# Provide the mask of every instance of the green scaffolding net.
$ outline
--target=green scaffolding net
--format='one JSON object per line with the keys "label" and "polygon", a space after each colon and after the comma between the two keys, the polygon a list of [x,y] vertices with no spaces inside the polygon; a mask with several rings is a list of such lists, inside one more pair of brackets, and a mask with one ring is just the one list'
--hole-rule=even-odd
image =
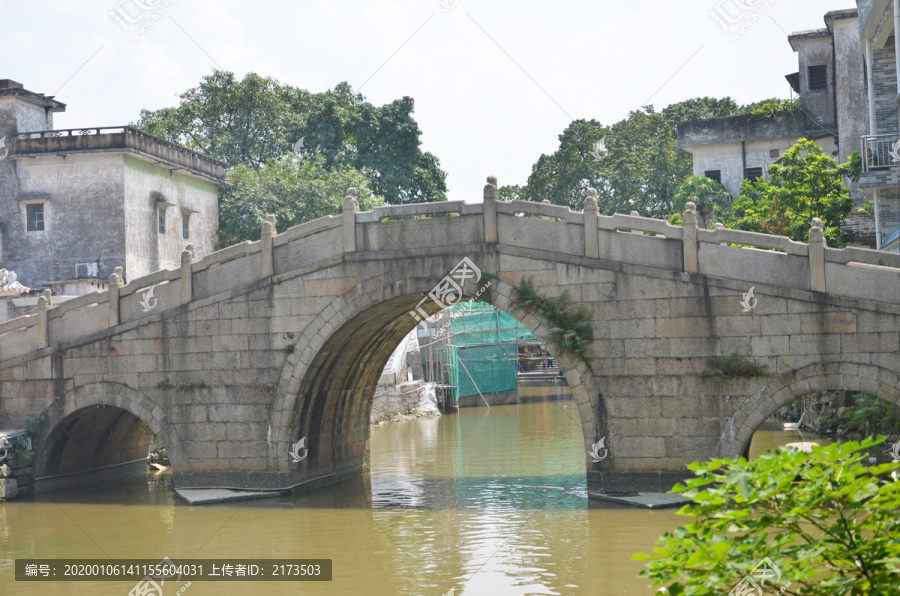
{"label": "green scaffolding net", "polygon": [[453,371],[458,391],[454,391],[454,401],[463,396],[477,395],[479,391],[484,394],[517,390],[517,358],[518,342],[534,340],[535,336],[512,316],[485,303],[474,302],[457,304],[451,307],[449,332],[450,344],[445,350],[445,362]]}

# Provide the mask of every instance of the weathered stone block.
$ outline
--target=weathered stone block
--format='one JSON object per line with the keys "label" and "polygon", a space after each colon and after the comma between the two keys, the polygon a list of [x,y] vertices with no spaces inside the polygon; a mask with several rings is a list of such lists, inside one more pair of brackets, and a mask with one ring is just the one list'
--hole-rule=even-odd
{"label": "weathered stone block", "polygon": [[801,321],[801,333],[810,335],[832,333],[843,334],[856,333],[856,315],[848,312],[829,312],[827,313],[804,314],[800,315]]}
{"label": "weathered stone block", "polygon": [[628,320],[616,320],[610,322],[610,339],[635,338],[653,338],[657,336],[656,327],[657,323],[656,319],[632,319]]}
{"label": "weathered stone block", "polygon": [[0,501],[15,499],[18,495],[18,484],[16,479],[12,478],[2,478],[0,481]]}
{"label": "weathered stone block", "polygon": [[704,337],[711,337],[715,335],[714,322],[713,318],[701,317],[688,317],[686,318],[681,318],[661,319],[657,321],[656,328],[656,336],[661,338],[663,337],[678,338]]}

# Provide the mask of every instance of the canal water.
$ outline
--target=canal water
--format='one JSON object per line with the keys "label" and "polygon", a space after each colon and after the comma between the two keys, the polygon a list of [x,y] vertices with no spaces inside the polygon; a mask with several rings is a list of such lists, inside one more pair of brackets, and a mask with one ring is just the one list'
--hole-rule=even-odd
{"label": "canal water", "polygon": [[117,485],[69,490],[0,505],[0,594],[112,594],[127,596],[134,582],[24,583],[12,581],[14,558],[333,558],[333,582],[318,583],[166,582],[164,596],[320,594],[423,595],[507,596],[535,594],[652,595],[648,581],[638,577],[642,564],[629,559],[633,553],[651,550],[658,536],[684,522],[673,510],[649,511],[596,503],[587,499],[582,441],[574,402],[549,402],[467,409],[438,418],[411,420],[371,429],[371,473],[306,494],[263,501],[200,507],[185,506],[174,497],[171,476],[164,473]]}

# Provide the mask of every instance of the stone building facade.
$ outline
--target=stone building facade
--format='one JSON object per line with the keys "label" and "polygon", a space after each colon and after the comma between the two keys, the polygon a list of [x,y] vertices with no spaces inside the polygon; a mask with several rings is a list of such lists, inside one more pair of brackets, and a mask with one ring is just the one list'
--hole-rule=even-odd
{"label": "stone building facade", "polygon": [[867,64],[867,101],[870,123],[868,134],[862,136],[861,147],[865,171],[860,181],[860,187],[874,207],[879,248],[900,253],[900,114],[897,102],[900,86],[897,74],[900,61],[900,39],[896,34],[900,26],[900,13],[897,2],[890,0],[858,0],[859,15],[858,30]]}
{"label": "stone building facade", "polygon": [[126,278],[136,278],[157,270],[179,268],[181,251],[190,243],[198,259],[214,250],[218,225],[218,190],[225,182],[225,164],[128,126],[66,130],[53,130],[53,113],[65,111],[65,105],[51,97],[25,89],[19,82],[0,79],[0,234],[0,264],[18,273],[21,282],[32,288],[51,287],[66,294],[84,293],[86,279],[106,280],[117,266],[124,267]]}
{"label": "stone building facade", "polygon": [[[869,132],[869,117],[864,53],[859,34],[859,15],[856,9],[828,12],[824,18],[826,28],[797,32],[788,36],[789,43],[798,56],[798,72],[785,76],[793,91],[798,94],[801,110],[772,116],[748,115],[679,123],[678,131],[679,146],[693,156],[693,175],[710,177],[721,182],[733,197],[739,196],[742,180],[767,176],[768,168],[801,138],[811,138],[840,163],[845,163],[855,151],[860,151],[860,139]],[[854,213],[846,225],[858,233],[862,244],[875,245],[873,212]],[[863,193],[855,192],[858,208],[866,204]]]}

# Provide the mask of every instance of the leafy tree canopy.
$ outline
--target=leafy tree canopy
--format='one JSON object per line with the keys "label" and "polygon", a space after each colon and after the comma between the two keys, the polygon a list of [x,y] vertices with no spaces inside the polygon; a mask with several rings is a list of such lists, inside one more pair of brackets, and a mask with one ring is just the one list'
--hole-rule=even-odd
{"label": "leafy tree canopy", "polygon": [[267,214],[275,214],[277,231],[282,232],[289,227],[324,216],[339,214],[342,210],[343,198],[350,187],[356,187],[361,210],[369,210],[385,202],[371,191],[365,173],[348,166],[326,169],[323,157],[316,156],[300,160],[287,157],[270,161],[257,169],[242,164],[229,169],[230,186],[223,188],[220,197],[220,215],[219,246],[224,247],[246,240],[258,240],[261,234],[261,226]]}
{"label": "leafy tree canopy", "polygon": [[842,221],[854,206],[850,191],[844,183],[845,178],[858,180],[861,170],[861,158],[856,152],[847,163],[838,165],[835,159],[825,154],[821,147],[811,140],[802,139],[785,153],[780,161],[769,168],[769,179],[743,180],[741,196],[732,206],[732,214],[725,223],[729,227],[744,230],[786,236],[796,241],[807,242],[812,219],[817,217],[822,220],[828,246],[840,246],[855,238],[854,232],[840,228]]}
{"label": "leafy tree canopy", "polygon": [[136,125],[148,132],[227,162],[231,166],[241,165],[257,170],[289,153],[296,142],[303,138],[303,154],[322,156],[325,170],[351,167],[365,173],[370,189],[391,204],[397,204],[446,200],[446,173],[440,169],[438,158],[420,149],[420,129],[413,117],[414,100],[406,96],[380,107],[372,105],[345,82],[324,93],[312,93],[251,72],[239,81],[232,72],[217,71],[203,78],[199,85],[181,94],[179,106],[152,111],[143,110]]}
{"label": "leafy tree canopy", "polygon": [[652,554],[637,554],[634,559],[648,561],[642,576],[652,579],[654,586],[664,586],[670,595],[757,594],[756,590],[730,592],[768,556],[776,568],[761,585],[767,593],[813,596],[886,596],[896,594],[900,576],[900,484],[890,474],[900,468],[896,462],[866,467],[867,450],[883,442],[883,438],[813,448],[812,454],[783,448],[768,452],[753,460],[717,460],[689,465],[696,477],[674,488],[694,501],[679,512],[694,519],[671,533],[665,533]]}
{"label": "leafy tree canopy", "polygon": [[504,187],[499,194],[503,198],[515,197],[535,201],[549,200],[554,204],[565,205],[577,210],[583,209],[584,192],[589,186],[598,189],[601,212],[605,214],[639,212],[643,215],[661,217],[671,213],[675,189],[692,171],[690,155],[677,148],[677,123],[683,120],[732,116],[741,108],[731,99],[697,98],[674,104],[658,112],[651,106],[630,113],[627,118],[610,126],[604,126],[595,120],[578,120],[569,125],[559,137],[560,146],[552,155],[542,155],[534,165],[526,187]]}
{"label": "leafy tree canopy", "polygon": [[703,176],[695,177],[690,175],[676,190],[673,202],[673,214],[681,215],[684,211],[688,202],[692,202],[696,205],[700,228],[706,228],[711,214],[718,218],[726,216],[730,211],[732,197],[722,185],[714,180]]}

